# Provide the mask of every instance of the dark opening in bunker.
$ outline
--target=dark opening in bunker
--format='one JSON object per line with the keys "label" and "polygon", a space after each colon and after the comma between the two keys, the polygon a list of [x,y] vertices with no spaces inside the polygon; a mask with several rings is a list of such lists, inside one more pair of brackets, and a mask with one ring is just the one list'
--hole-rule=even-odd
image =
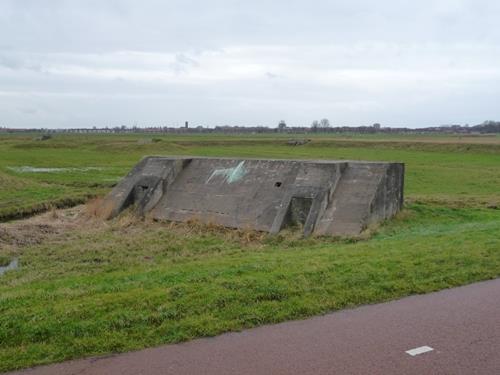
{"label": "dark opening in bunker", "polygon": [[137,203],[143,200],[143,199],[148,192],[148,191],[150,188],[148,185],[140,184],[135,186],[133,200],[131,203]]}
{"label": "dark opening in bunker", "polygon": [[285,226],[294,227],[300,227],[304,226],[307,220],[312,204],[313,200],[312,198],[296,197],[292,197],[289,206],[285,221]]}
{"label": "dark opening in bunker", "polygon": [[279,181],[275,183],[275,187],[281,187],[282,183],[282,182]]}

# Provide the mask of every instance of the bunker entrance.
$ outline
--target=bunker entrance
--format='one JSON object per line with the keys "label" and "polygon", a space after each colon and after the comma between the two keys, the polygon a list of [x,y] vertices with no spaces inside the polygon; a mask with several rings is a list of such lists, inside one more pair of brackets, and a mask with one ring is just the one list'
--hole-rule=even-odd
{"label": "bunker entrance", "polygon": [[298,197],[292,197],[289,206],[285,222],[285,226],[292,227],[303,227],[306,222],[310,212],[313,200],[312,198]]}
{"label": "bunker entrance", "polygon": [[144,198],[150,189],[151,188],[147,185],[143,184],[139,184],[139,185],[135,187],[134,195],[133,200],[134,198],[134,202],[141,202]]}

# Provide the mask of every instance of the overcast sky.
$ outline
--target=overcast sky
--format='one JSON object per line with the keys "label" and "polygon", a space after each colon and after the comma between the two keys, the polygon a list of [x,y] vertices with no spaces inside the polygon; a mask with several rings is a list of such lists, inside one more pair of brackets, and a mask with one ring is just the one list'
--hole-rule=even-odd
{"label": "overcast sky", "polygon": [[384,125],[418,127],[453,123],[476,124],[488,119],[500,121],[500,1],[496,0],[344,0],[266,0],[239,1],[223,0],[0,0],[0,127],[78,127],[132,125],[179,125],[188,119],[192,125],[276,125],[282,119],[292,126],[309,125],[314,119],[329,118],[332,125],[370,125],[376,121]]}

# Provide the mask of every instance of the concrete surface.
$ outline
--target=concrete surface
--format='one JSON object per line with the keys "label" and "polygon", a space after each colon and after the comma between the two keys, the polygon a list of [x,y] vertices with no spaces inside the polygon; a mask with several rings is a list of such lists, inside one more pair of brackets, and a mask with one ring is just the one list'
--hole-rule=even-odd
{"label": "concrete surface", "polygon": [[391,217],[402,208],[403,198],[404,164],[399,163],[332,161],[276,160],[182,157],[149,157],[142,160],[113,190],[104,201],[101,208],[101,215],[110,218],[115,216],[130,205],[135,205],[138,214],[149,214],[155,219],[175,221],[197,220],[232,227],[277,233],[286,226],[299,224],[303,226],[305,236],[311,234],[340,236],[357,235],[371,224]]}
{"label": "concrete surface", "polygon": [[[468,374],[500,375],[500,279],[496,279],[426,295],[408,297],[397,301],[342,311],[306,320],[290,322],[178,344],[107,357],[80,360],[22,371],[14,374],[31,375],[64,375],[68,374],[91,375],[133,375],[204,374],[209,375],[242,374],[368,374],[372,375],[383,374],[448,374],[453,375]],[[405,352],[419,348],[411,353],[422,353],[413,356]],[[428,351],[425,346],[434,350]]]}

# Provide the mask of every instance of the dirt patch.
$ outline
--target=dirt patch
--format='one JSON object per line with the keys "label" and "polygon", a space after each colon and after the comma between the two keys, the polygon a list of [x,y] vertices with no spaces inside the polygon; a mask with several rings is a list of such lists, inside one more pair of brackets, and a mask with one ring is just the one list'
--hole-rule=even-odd
{"label": "dirt patch", "polygon": [[14,221],[0,224],[0,248],[5,247],[10,247],[19,248],[40,243],[47,239],[78,229],[88,229],[98,227],[102,222],[88,216],[84,205],[74,207],[65,209],[56,209],[27,219]]}
{"label": "dirt patch", "polygon": [[90,200],[86,203],[84,213],[88,218],[106,219],[110,218],[114,207],[112,201],[107,201],[104,199],[99,197]]}
{"label": "dirt patch", "polygon": [[39,243],[45,237],[59,232],[59,229],[54,226],[45,224],[24,224],[22,225],[15,226],[8,228],[0,228],[0,241],[4,242],[8,244],[19,246],[24,246]]}

